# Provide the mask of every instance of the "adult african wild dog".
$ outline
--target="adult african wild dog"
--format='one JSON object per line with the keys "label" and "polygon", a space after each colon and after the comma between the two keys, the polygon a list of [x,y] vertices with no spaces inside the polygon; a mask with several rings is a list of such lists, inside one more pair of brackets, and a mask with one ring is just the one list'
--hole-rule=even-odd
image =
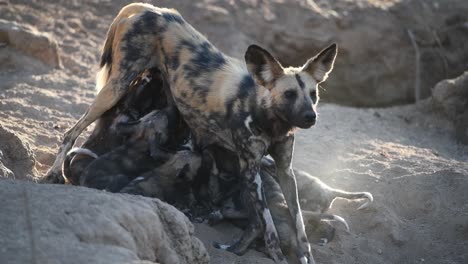
{"label": "adult african wild dog", "polygon": [[57,158],[49,172],[49,176],[58,175],[65,155],[81,132],[120,100],[129,84],[143,69],[158,68],[167,81],[177,107],[193,133],[196,145],[200,148],[217,145],[237,153],[241,177],[248,192],[254,209],[250,217],[251,223],[242,236],[234,245],[220,247],[241,255],[256,237],[263,233],[269,255],[276,261],[284,262],[275,228],[262,193],[259,165],[262,157],[269,153],[276,162],[279,181],[296,226],[297,240],[300,246],[299,259],[305,263],[314,263],[307,238],[298,200],[296,182],[291,166],[294,138],[292,131],[295,127],[308,128],[315,124],[316,118],[315,108],[318,100],[317,85],[325,80],[332,69],[338,49],[334,43],[298,68],[285,68],[267,51],[255,45],[250,46],[245,54],[245,62],[227,56],[220,52],[201,34],[185,21],[177,11],[139,3],[125,6],[113,21],[108,33],[101,60],[101,77],[98,83],[103,85],[95,100],[81,118],[66,134]]}

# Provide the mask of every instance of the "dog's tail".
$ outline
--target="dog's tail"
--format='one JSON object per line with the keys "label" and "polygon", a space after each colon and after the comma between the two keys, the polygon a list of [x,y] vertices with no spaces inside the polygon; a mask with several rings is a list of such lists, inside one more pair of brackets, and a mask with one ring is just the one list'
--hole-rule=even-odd
{"label": "dog's tail", "polygon": [[315,212],[306,210],[302,210],[303,217],[306,223],[310,220],[325,221],[335,221],[339,222],[344,225],[344,226],[349,233],[349,226],[345,219],[340,216],[332,214],[320,213]]}
{"label": "dog's tail", "polygon": [[106,83],[109,77],[112,70],[113,52],[113,45],[117,27],[122,20],[130,17],[134,15],[151,6],[147,4],[141,3],[134,3],[128,5],[124,7],[114,19],[109,28],[105,42],[102,51],[100,62],[100,69],[97,75],[96,80],[96,92],[98,93]]}
{"label": "dog's tail", "polygon": [[72,148],[67,154],[64,161],[62,169],[62,172],[66,179],[71,179],[70,171],[70,167],[72,162],[72,160],[77,154],[84,155],[97,159],[98,155],[92,151],[88,149],[84,148]]}
{"label": "dog's tail", "polygon": [[100,63],[100,69],[96,77],[96,93],[98,93],[106,83],[110,74],[111,70],[112,59],[112,47],[115,34],[116,26],[118,22],[119,17],[116,17],[112,23],[107,33],[107,35],[102,51]]}
{"label": "dog's tail", "polygon": [[347,192],[342,190],[334,189],[333,190],[333,195],[336,197],[344,198],[350,200],[365,199],[366,201],[356,209],[360,210],[365,208],[369,206],[369,204],[373,202],[373,197],[371,193],[367,192]]}

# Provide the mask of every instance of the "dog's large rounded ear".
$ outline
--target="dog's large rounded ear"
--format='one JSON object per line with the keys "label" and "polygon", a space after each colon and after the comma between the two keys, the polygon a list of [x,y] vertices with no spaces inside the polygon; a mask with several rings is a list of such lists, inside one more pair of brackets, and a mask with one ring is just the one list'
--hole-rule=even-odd
{"label": "dog's large rounded ear", "polygon": [[277,79],[283,75],[283,69],[281,65],[269,52],[262,48],[256,45],[250,45],[245,54],[245,59],[248,71],[252,76],[257,83],[258,84],[269,88],[268,84]]}
{"label": "dog's large rounded ear", "polygon": [[337,49],[337,44],[333,43],[333,44],[319,52],[316,56],[308,60],[304,66],[303,71],[309,74],[319,83],[323,82],[328,78],[328,74],[332,71],[335,60],[337,53],[338,47]]}

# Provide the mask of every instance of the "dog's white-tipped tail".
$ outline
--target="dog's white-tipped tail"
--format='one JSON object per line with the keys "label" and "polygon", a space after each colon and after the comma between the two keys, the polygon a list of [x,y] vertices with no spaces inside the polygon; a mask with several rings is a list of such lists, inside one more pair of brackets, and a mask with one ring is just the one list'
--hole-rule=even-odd
{"label": "dog's white-tipped tail", "polygon": [[98,157],[98,155],[92,151],[88,149],[84,148],[79,148],[77,147],[72,149],[67,153],[67,157],[68,156],[72,154],[82,154],[87,155],[93,158],[97,159]]}
{"label": "dog's white-tipped tail", "polygon": [[363,192],[362,194],[363,196],[362,198],[367,200],[364,203],[358,207],[357,210],[361,210],[366,208],[370,205],[369,204],[373,202],[373,197],[371,193],[367,192]]}
{"label": "dog's white-tipped tail", "polygon": [[96,87],[95,85],[96,94],[103,88],[107,81],[109,76],[109,66],[108,64],[104,64],[104,65],[97,74],[96,77]]}
{"label": "dog's white-tipped tail", "polygon": [[333,215],[333,220],[337,221],[341,223],[345,226],[347,232],[351,231],[350,230],[349,226],[345,219],[340,216],[336,215]]}
{"label": "dog's white-tipped tail", "polygon": [[307,222],[310,220],[329,221],[336,221],[342,223],[345,227],[347,232],[349,232],[349,226],[345,219],[340,216],[333,214],[322,213],[305,210],[302,210],[303,217],[305,222]]}
{"label": "dog's white-tipped tail", "polygon": [[[88,149],[84,148],[73,148],[66,154],[65,159],[62,165],[62,174],[65,178],[67,182],[71,182],[71,174],[70,169],[72,161],[72,160],[76,155],[77,154],[81,154],[89,156],[97,160],[98,156],[98,155],[92,151]],[[76,182],[72,184],[78,184]]]}

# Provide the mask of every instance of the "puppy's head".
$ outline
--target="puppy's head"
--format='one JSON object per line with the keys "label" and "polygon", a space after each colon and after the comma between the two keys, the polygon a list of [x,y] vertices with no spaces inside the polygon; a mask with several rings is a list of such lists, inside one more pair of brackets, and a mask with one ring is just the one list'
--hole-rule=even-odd
{"label": "puppy's head", "polygon": [[317,86],[328,78],[328,74],[332,71],[334,62],[337,54],[337,44],[332,44],[307,61],[302,67],[295,67],[283,68],[281,64],[267,51],[260,47],[255,45],[251,45],[246,52],[245,59],[248,70],[254,79],[257,85],[264,86],[269,93],[269,106],[278,117],[292,126],[303,128],[308,128],[315,124],[316,120],[316,108],[319,98]]}

